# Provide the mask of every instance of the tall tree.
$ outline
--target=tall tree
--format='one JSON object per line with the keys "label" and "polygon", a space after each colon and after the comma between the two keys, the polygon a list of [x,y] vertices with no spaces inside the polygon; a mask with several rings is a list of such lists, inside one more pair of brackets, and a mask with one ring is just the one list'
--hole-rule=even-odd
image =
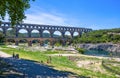
{"label": "tall tree", "polygon": [[[29,7],[30,9],[30,3],[29,3],[31,0],[0,0],[0,21],[1,23],[4,19],[7,13],[9,16],[9,21],[11,22],[12,26],[16,24],[16,23],[20,23],[22,20],[26,18],[25,13],[25,9],[26,11]],[[32,0],[33,1],[35,0]]]}
{"label": "tall tree", "polygon": [[3,33],[0,32],[0,44],[4,42],[5,38],[3,34]]}

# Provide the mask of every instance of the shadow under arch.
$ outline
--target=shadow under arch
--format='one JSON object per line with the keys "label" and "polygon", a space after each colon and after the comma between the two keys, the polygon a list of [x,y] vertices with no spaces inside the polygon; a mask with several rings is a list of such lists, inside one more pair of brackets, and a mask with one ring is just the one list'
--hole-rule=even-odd
{"label": "shadow under arch", "polygon": [[35,39],[33,40],[32,41],[32,45],[36,46],[40,46],[40,40],[36,39]]}
{"label": "shadow under arch", "polygon": [[7,43],[10,45],[13,45],[15,42],[15,40],[11,38],[12,39],[7,39]]}
{"label": "shadow under arch", "polygon": [[18,41],[20,46],[21,45],[27,46],[28,44],[28,40],[26,39],[21,39]]}

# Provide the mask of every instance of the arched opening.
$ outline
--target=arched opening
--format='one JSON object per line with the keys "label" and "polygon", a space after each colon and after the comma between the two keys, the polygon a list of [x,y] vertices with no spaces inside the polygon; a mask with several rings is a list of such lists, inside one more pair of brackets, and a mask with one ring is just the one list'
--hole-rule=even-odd
{"label": "arched opening", "polygon": [[61,38],[62,36],[61,32],[60,31],[56,31],[53,33],[53,37],[57,38]]}
{"label": "arched opening", "polygon": [[3,33],[3,29],[1,27],[0,29],[0,33]]}
{"label": "arched opening", "polygon": [[25,29],[20,29],[18,33],[18,37],[21,38],[29,37],[28,36],[28,31]]}
{"label": "arched opening", "polygon": [[42,34],[44,38],[49,38],[50,36],[51,38],[50,33],[48,30],[44,30]]}
{"label": "arched opening", "polygon": [[13,45],[15,42],[15,40],[13,39],[8,39],[7,41],[9,45]]}
{"label": "arched opening", "polygon": [[23,39],[19,40],[19,45],[23,46],[27,46],[28,45],[28,41],[26,39]]}
{"label": "arched opening", "polygon": [[71,38],[71,33],[68,31],[65,32],[65,37],[67,38]]}
{"label": "arched opening", "polygon": [[73,37],[79,36],[79,33],[78,32],[74,32],[73,35]]}
{"label": "arched opening", "polygon": [[32,30],[31,35],[31,37],[38,38],[40,37],[39,31],[37,30]]}
{"label": "arched opening", "polygon": [[45,47],[50,45],[50,40],[46,39],[48,40],[44,40],[44,45]]}
{"label": "arched opening", "polygon": [[32,45],[35,46],[39,46],[40,45],[40,41],[38,40],[32,40]]}
{"label": "arched opening", "polygon": [[11,28],[8,28],[6,32],[6,36],[10,38],[11,36],[11,38],[15,37],[15,29]]}

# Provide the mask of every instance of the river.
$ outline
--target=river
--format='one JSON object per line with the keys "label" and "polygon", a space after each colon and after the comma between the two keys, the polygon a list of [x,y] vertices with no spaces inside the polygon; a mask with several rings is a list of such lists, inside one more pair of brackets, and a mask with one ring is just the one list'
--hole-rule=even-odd
{"label": "river", "polygon": [[84,54],[87,55],[97,56],[110,57],[111,56],[116,57],[120,57],[120,53],[114,52],[115,53],[106,51],[96,50],[86,50]]}

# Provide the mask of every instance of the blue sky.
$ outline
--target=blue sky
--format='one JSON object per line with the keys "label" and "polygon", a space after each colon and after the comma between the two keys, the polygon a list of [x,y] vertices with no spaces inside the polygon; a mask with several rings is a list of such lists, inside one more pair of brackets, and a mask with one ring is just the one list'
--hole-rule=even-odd
{"label": "blue sky", "polygon": [[32,7],[25,12],[27,19],[23,21],[26,23],[44,24],[57,25],[73,26],[78,27],[82,27],[91,28],[96,30],[97,29],[107,29],[116,28],[120,28],[120,0],[37,0],[34,2],[30,1],[31,6]]}

